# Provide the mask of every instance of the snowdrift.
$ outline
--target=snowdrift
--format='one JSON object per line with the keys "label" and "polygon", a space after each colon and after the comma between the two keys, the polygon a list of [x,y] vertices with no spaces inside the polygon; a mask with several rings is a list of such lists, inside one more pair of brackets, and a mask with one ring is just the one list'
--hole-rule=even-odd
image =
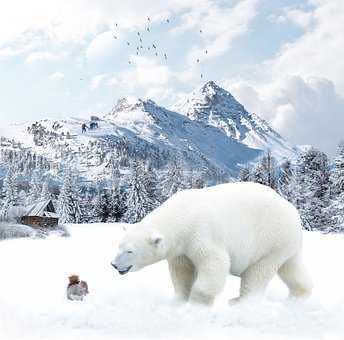
{"label": "snowdrift", "polygon": [[[27,239],[5,240],[0,243],[0,339],[43,340],[57,340],[150,339],[274,339],[342,339],[344,332],[344,280],[342,260],[344,253],[344,235],[323,235],[315,233],[305,233],[305,259],[314,279],[315,289],[313,297],[305,302],[291,301],[286,298],[287,290],[277,278],[271,283],[265,301],[260,304],[252,302],[232,307],[227,305],[228,298],[238,295],[239,279],[228,276],[227,287],[212,309],[177,304],[173,298],[173,291],[167,271],[167,264],[162,262],[136,273],[121,276],[111,268],[110,263],[116,251],[116,246],[124,234],[123,224],[94,224],[89,225],[74,225],[70,227],[71,237],[63,238],[52,235],[45,239]],[[67,300],[65,295],[68,274],[76,273],[89,284],[90,293],[85,302],[72,302]]]}

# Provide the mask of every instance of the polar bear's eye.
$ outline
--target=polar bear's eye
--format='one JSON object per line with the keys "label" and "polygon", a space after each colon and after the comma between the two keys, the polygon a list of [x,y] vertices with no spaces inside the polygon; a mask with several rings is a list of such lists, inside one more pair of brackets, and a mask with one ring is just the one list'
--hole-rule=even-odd
{"label": "polar bear's eye", "polygon": [[132,254],[134,252],[130,250],[127,251],[128,254]]}

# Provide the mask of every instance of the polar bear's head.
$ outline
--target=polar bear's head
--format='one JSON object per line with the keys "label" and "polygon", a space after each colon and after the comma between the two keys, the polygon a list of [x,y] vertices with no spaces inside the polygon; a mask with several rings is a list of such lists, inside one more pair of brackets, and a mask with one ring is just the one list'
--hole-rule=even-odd
{"label": "polar bear's head", "polygon": [[155,263],[165,258],[166,252],[165,242],[163,236],[159,233],[153,230],[136,230],[128,233],[120,244],[118,252],[115,258],[110,264],[122,275],[127,273],[130,271],[137,271],[148,265]]}

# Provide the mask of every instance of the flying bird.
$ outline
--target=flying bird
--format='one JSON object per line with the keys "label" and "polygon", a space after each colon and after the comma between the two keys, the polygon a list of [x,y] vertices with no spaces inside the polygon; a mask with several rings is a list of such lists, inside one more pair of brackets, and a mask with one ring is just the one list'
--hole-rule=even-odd
{"label": "flying bird", "polygon": [[130,64],[132,64],[132,62],[130,61],[127,62]]}
{"label": "flying bird", "polygon": [[164,57],[167,61],[167,56],[165,52],[164,55]]}
{"label": "flying bird", "polygon": [[130,44],[128,41],[127,43],[128,47]]}
{"label": "flying bird", "polygon": [[147,20],[150,21],[152,20],[148,17]]}
{"label": "flying bird", "polygon": [[142,44],[142,39],[141,38],[139,39]]}
{"label": "flying bird", "polygon": [[148,27],[147,26],[147,31],[150,32],[150,28]]}
{"label": "flying bird", "polygon": [[201,60],[197,59],[197,63],[201,62],[199,61]]}
{"label": "flying bird", "polygon": [[148,46],[147,49],[150,50],[150,46]]}
{"label": "flying bird", "polygon": [[171,21],[168,19],[165,21],[168,23]]}
{"label": "flying bird", "polygon": [[202,30],[198,31],[201,33],[202,33]]}
{"label": "flying bird", "polygon": [[155,44],[152,44],[153,48],[156,49],[156,48]]}
{"label": "flying bird", "polygon": [[158,52],[155,52],[155,55],[158,56]]}
{"label": "flying bird", "polygon": [[208,54],[208,50],[205,50],[205,54]]}
{"label": "flying bird", "polygon": [[114,39],[117,39],[117,37],[118,36],[114,35]]}

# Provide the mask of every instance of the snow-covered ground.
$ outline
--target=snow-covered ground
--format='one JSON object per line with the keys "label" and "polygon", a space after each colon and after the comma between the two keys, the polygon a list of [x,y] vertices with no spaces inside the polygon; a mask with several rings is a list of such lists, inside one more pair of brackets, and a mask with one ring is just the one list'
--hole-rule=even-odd
{"label": "snow-covered ground", "polygon": [[[150,339],[265,339],[343,339],[344,335],[344,235],[322,235],[314,233],[305,233],[305,259],[314,279],[315,289],[312,299],[303,302],[286,300],[287,291],[281,282],[276,278],[269,287],[267,298],[261,303],[251,302],[233,307],[227,306],[227,300],[238,294],[239,280],[229,276],[225,291],[212,309],[178,304],[173,300],[173,292],[165,261],[138,272],[120,276],[110,265],[118,243],[124,233],[121,224],[71,225],[71,238],[52,236],[45,240],[21,239],[0,242],[0,339],[60,340]],[[66,301],[65,291],[68,274],[77,273],[89,283],[90,293],[85,302]]]}

